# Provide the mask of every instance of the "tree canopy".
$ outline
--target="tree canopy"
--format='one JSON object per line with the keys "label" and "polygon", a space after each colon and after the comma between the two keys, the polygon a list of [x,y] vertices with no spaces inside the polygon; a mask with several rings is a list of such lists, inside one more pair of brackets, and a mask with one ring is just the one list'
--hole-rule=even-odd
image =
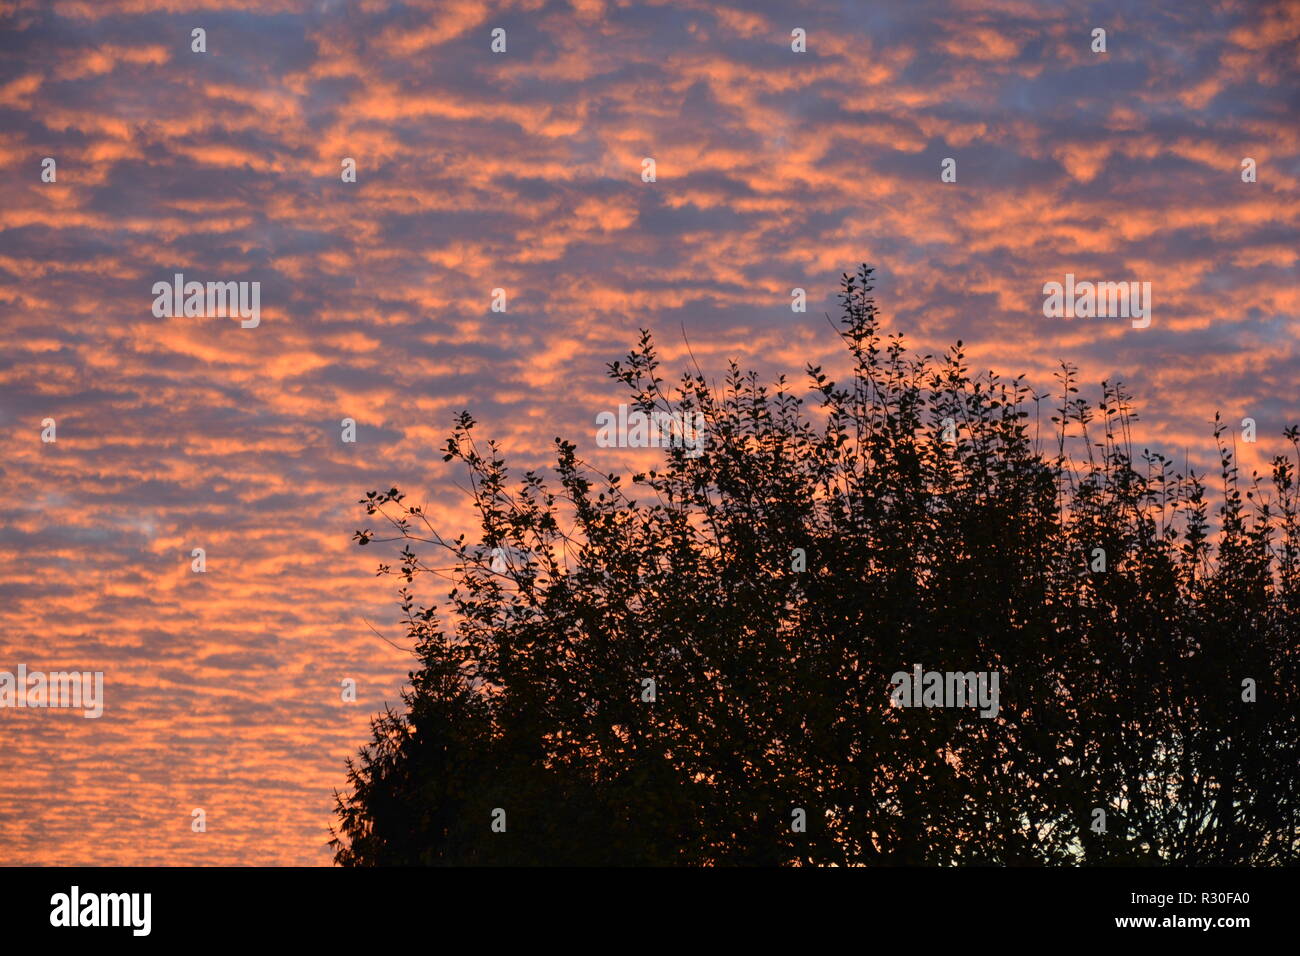
{"label": "tree canopy", "polygon": [[[347,865],[432,864],[1264,864],[1296,861],[1300,817],[1297,664],[1297,429],[1267,475],[1240,476],[1227,426],[1213,429],[1221,470],[1215,483],[1133,443],[1133,401],[1119,383],[1102,383],[1099,398],[1081,396],[1073,367],[1061,366],[1058,397],[1039,396],[1024,380],[970,372],[960,341],[943,356],[917,355],[881,330],[868,267],[843,278],[838,325],[850,371],[844,383],[809,365],[807,388],[765,383],[733,363],[718,387],[697,367],[667,385],[649,331],[611,372],[639,411],[704,416],[704,453],[677,446],[644,453],[655,469],[625,477],[593,470],[570,441],[556,438],[554,473],[511,476],[498,445],[476,441],[472,416],[461,414],[444,452],[468,472],[479,532],[448,539],[399,489],[368,492],[358,542],[402,541],[396,567],[406,630],[418,659],[400,708],[374,719],[372,740],[348,766],[348,792],[337,794],[336,862]],[[892,676],[921,664],[926,671],[997,673],[1000,701],[993,717],[969,707],[900,707],[891,697]],[[432,573],[453,579],[444,608],[423,604],[414,591]]]}

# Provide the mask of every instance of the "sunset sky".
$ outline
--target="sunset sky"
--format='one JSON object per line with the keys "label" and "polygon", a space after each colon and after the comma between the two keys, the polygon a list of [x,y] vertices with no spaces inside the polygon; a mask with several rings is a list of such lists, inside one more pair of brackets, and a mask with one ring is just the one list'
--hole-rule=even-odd
{"label": "sunset sky", "polygon": [[[1122,378],[1141,407],[1140,443],[1204,467],[1213,464],[1212,415],[1257,420],[1259,443],[1242,447],[1244,462],[1262,471],[1300,415],[1296,337],[1300,329],[1300,3],[1263,0],[1030,3],[1025,0],[938,2],[389,2],[385,0],[0,0],[0,542],[0,669],[104,671],[104,716],[40,709],[0,709],[0,864],[327,864],[333,792],[373,713],[396,701],[412,660],[371,633],[366,621],[401,643],[391,580],[374,577],[382,552],[350,543],[366,490],[396,485],[427,505],[450,536],[470,531],[459,472],[440,458],[455,413],[468,408],[518,469],[546,465],[556,434],[606,470],[654,460],[655,452],[596,449],[593,418],[626,398],[604,372],[650,327],[675,375],[693,356],[719,380],[729,360],[801,381],[806,362],[844,369],[843,348],[827,325],[841,273],[871,263],[886,329],[935,354],[962,338],[972,367],[1019,375],[1046,392],[1060,360],[1079,365],[1084,383]],[[1151,282],[1152,325],[1138,330],[1123,318],[1045,318],[1042,287],[1069,273],[1086,280]],[[188,280],[261,282],[261,325],[243,329],[237,318],[154,317],[152,285],[180,273]],[[807,312],[791,312],[793,287],[807,289]],[[941,160],[956,159],[957,182],[940,182]],[[339,440],[344,417],[357,421],[357,443]],[[194,547],[206,549],[207,573],[190,571]],[[506,290],[508,312],[491,312],[492,289]],[[340,180],[342,158],[356,159],[356,183]],[[340,700],[343,679],[357,681],[357,703]],[[206,53],[191,52],[193,28],[206,30]],[[1093,29],[1106,29],[1106,53],[1091,52]],[[191,832],[193,809],[205,809],[207,833]],[[806,30],[807,53],[791,51],[793,29]],[[56,160],[57,181],[42,182],[43,158]],[[1241,181],[1245,157],[1255,160],[1258,182]],[[491,52],[496,27],[506,30],[506,53]],[[57,421],[57,441],[41,441],[45,418]],[[656,160],[656,182],[641,181],[645,157]]]}

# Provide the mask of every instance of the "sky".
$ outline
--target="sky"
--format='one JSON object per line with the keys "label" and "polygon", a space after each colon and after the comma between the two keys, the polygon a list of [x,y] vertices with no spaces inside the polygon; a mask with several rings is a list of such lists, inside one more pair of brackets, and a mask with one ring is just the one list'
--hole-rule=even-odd
{"label": "sky", "polygon": [[[458,411],[468,408],[516,469],[545,466],[557,434],[605,469],[647,463],[654,451],[596,448],[594,418],[626,398],[605,373],[649,327],[672,374],[694,359],[720,380],[731,358],[768,376],[847,367],[829,322],[841,273],[872,264],[885,331],[936,355],[961,338],[971,367],[1019,375],[1046,393],[1062,360],[1078,366],[1083,383],[1123,379],[1140,407],[1139,442],[1180,461],[1213,465],[1212,416],[1256,420],[1258,441],[1239,447],[1249,469],[1285,451],[1281,429],[1299,421],[1300,3],[1263,0],[1100,2],[734,2],[271,0],[0,0],[0,670],[104,672],[104,715],[49,708],[0,708],[0,864],[327,864],[333,789],[344,787],[344,759],[367,740],[369,717],[397,699],[413,660],[372,632],[401,641],[391,580],[374,576],[381,553],[351,543],[365,491],[400,486],[451,535],[472,531],[460,472],[440,452]],[[1151,322],[1044,315],[1044,285],[1081,280],[1151,283]],[[155,314],[155,282],[259,282],[260,318]],[[793,288],[806,289],[807,311],[791,309]],[[356,442],[343,442],[342,419],[356,421]]]}

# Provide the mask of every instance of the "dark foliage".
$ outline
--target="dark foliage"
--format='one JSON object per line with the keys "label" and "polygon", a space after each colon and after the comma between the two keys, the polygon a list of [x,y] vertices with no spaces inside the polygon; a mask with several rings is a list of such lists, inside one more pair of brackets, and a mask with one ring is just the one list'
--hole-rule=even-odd
{"label": "dark foliage", "polygon": [[[1241,480],[1224,426],[1215,426],[1222,476],[1211,489],[1155,452],[1132,455],[1130,398],[1119,385],[1103,384],[1100,402],[1080,398],[1071,367],[1062,367],[1059,406],[1051,409],[1020,380],[970,374],[959,343],[943,358],[911,355],[896,337],[881,339],[868,268],[843,279],[841,332],[853,366],[847,385],[812,366],[810,402],[779,381],[771,389],[735,366],[717,391],[697,371],[665,390],[649,333],[611,375],[630,389],[634,408],[704,414],[709,444],[699,458],[678,447],[657,452],[658,469],[623,480],[594,472],[559,438],[555,479],[529,472],[515,485],[494,443],[481,452],[464,413],[445,451],[468,468],[482,539],[444,540],[396,488],[363,501],[404,542],[399,569],[403,609],[419,662],[401,712],[374,721],[374,739],[349,766],[349,793],[337,797],[336,861],[342,864],[1264,864],[1296,861],[1300,817],[1297,664],[1297,431],[1267,477]],[[1000,712],[990,719],[969,708],[893,708],[890,676],[919,662],[928,670],[1000,672]],[[411,550],[425,542],[453,556],[446,624],[410,592],[417,575],[440,572]],[[807,833],[791,832],[793,809],[806,809]],[[507,811],[506,833],[488,828],[496,807]],[[1093,830],[1094,808],[1106,810],[1106,833]],[[644,679],[655,679],[656,700],[643,701]],[[1255,681],[1257,700],[1243,700],[1244,680]]]}

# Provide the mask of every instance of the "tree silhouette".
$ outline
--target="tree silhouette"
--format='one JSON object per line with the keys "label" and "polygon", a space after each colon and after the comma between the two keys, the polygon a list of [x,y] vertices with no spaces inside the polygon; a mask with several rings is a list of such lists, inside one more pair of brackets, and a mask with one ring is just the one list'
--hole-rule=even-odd
{"label": "tree silhouette", "polygon": [[[870,268],[843,278],[839,331],[853,362],[847,385],[810,366],[810,400],[801,399],[781,377],[771,389],[734,365],[717,391],[697,368],[666,389],[650,334],[610,372],[640,411],[704,416],[708,441],[701,456],[680,445],[663,449],[656,470],[625,479],[595,472],[558,438],[554,479],[530,471],[512,483],[497,445],[476,443],[469,413],[461,414],[445,452],[467,468],[482,535],[445,540],[398,489],[369,493],[363,503],[403,545],[398,574],[405,625],[419,659],[401,714],[390,710],[373,722],[373,740],[349,766],[332,842],[338,864],[1256,864],[1296,862],[1300,827],[1297,664],[1297,429],[1268,477],[1242,481],[1222,424],[1215,425],[1222,483],[1214,492],[1155,452],[1132,453],[1132,401],[1120,385],[1103,383],[1099,402],[1080,397],[1073,368],[1062,366],[1057,408],[1022,382],[969,371],[959,342],[944,356],[915,355],[879,331]],[[991,718],[969,707],[896,707],[891,701],[891,676],[920,664],[927,670],[998,673],[1001,704]],[[412,550],[429,544],[452,555],[446,622],[411,593],[416,576],[440,572]],[[505,833],[489,828],[496,809],[506,811]]]}

